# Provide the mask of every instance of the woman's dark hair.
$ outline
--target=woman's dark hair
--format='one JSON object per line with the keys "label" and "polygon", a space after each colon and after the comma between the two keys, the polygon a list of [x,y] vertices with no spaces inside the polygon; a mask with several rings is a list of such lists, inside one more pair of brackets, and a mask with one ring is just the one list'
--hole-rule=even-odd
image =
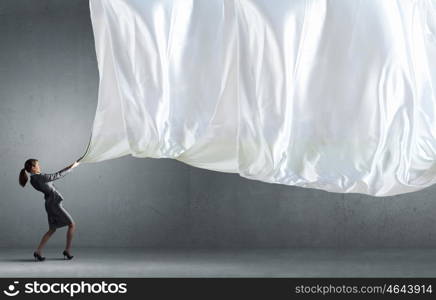
{"label": "woman's dark hair", "polygon": [[37,159],[29,159],[25,161],[24,168],[20,171],[19,178],[19,184],[23,187],[24,187],[28,180],[28,176],[26,173],[26,171],[30,173],[31,173],[31,171],[32,167],[36,165]]}

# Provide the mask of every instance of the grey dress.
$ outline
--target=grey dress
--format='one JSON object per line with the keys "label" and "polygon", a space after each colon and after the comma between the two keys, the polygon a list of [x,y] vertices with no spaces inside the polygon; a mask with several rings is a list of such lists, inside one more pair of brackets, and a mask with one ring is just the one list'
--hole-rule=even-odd
{"label": "grey dress", "polygon": [[51,174],[42,173],[30,175],[30,182],[33,187],[44,194],[46,212],[47,212],[49,228],[54,229],[69,225],[73,222],[73,219],[67,211],[63,207],[61,201],[65,200],[57,190],[53,183],[53,181],[63,177],[73,169],[69,168],[67,169],[63,169],[55,173]]}

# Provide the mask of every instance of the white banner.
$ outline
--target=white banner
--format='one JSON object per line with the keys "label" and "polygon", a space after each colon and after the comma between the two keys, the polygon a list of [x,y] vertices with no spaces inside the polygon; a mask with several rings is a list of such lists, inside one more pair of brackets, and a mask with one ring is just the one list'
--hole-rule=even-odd
{"label": "white banner", "polygon": [[90,143],[81,162],[96,162],[128,155],[138,157],[173,158],[193,166],[222,172],[237,173],[246,178],[275,183],[320,189],[333,192],[350,192],[381,196],[395,195],[419,190],[436,183],[436,1],[428,0],[366,1],[330,0],[89,0],[100,78],[98,102]]}

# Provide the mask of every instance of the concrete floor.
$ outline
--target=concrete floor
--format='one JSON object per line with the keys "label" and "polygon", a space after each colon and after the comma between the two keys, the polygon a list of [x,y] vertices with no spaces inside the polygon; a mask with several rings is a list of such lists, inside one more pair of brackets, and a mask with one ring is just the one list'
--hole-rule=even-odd
{"label": "concrete floor", "polygon": [[198,250],[167,249],[161,250],[134,248],[74,248],[72,252],[75,257],[71,261],[63,260],[61,253],[62,249],[53,249],[47,248],[42,254],[48,258],[43,262],[35,262],[32,255],[33,249],[18,249],[0,248],[0,277],[436,277],[436,249],[362,249],[346,250],[324,249],[286,249]]}

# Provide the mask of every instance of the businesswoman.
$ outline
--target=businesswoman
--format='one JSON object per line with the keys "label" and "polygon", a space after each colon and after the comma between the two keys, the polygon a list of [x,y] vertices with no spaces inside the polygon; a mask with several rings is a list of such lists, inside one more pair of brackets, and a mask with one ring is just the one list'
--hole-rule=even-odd
{"label": "businesswoman", "polygon": [[24,168],[20,171],[19,178],[19,183],[23,188],[28,180],[27,171],[30,175],[30,184],[37,190],[44,194],[45,206],[48,218],[49,229],[43,236],[37,249],[33,254],[35,260],[42,261],[46,259],[41,254],[42,249],[57,228],[68,226],[66,246],[65,250],[63,252],[64,258],[72,259],[73,257],[70,252],[72,240],[76,225],[73,219],[62,205],[63,197],[57,190],[53,183],[53,181],[61,178],[71,171],[71,170],[79,165],[77,161],[63,169],[55,173],[49,174],[45,173],[41,173],[39,162],[37,159],[27,159],[24,165]]}

